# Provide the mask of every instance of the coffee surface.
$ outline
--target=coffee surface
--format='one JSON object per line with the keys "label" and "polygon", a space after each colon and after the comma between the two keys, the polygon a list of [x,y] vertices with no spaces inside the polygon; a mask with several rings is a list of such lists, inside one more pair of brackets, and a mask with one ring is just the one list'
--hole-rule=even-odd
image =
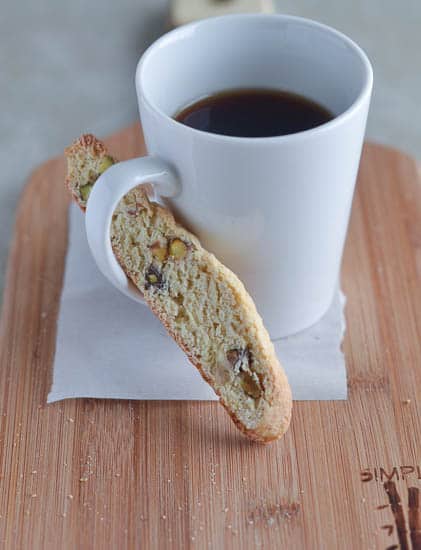
{"label": "coffee surface", "polygon": [[333,114],[329,110],[310,99],[291,92],[280,90],[252,89],[240,89],[220,92],[194,102],[177,113],[174,119],[190,127],[207,132],[238,137],[270,137],[291,134],[310,129],[325,123],[334,118]]}

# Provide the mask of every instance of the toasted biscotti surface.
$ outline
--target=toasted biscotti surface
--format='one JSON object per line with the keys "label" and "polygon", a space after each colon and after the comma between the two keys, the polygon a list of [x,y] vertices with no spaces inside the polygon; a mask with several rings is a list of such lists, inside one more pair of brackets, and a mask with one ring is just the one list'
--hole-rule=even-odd
{"label": "toasted biscotti surface", "polygon": [[[120,202],[113,216],[111,239],[114,252],[126,274],[144,295],[146,302],[220,397],[221,401],[238,427],[250,438],[261,441],[269,441],[280,437],[288,428],[291,412],[291,395],[287,379],[276,357],[273,345],[252,300],[237,277],[201,246],[197,238],[176,222],[169,210],[149,200],[143,187],[138,187],[126,195]],[[85,208],[90,190],[98,176],[114,162],[101,142],[89,135],[81,138],[66,150],[69,168],[68,184],[73,196],[81,207]]]}

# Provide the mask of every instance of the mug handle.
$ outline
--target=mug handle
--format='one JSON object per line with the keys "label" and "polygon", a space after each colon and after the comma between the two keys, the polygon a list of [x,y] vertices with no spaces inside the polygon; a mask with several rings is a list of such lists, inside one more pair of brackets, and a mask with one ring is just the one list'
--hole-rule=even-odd
{"label": "mug handle", "polygon": [[89,196],[86,209],[85,224],[88,243],[92,254],[98,267],[104,276],[118,289],[124,294],[137,302],[144,303],[142,294],[127,277],[117,261],[112,249],[110,236],[112,217],[115,209],[122,198],[132,189],[142,184],[152,183],[156,194],[163,197],[173,197],[180,192],[180,183],[173,169],[161,158],[148,156],[117,163],[106,170],[96,181]]}

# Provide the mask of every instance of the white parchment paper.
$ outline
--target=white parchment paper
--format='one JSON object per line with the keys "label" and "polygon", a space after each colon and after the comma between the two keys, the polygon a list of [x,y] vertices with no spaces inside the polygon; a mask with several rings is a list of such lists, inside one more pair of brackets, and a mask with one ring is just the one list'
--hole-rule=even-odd
{"label": "white parchment paper", "polygon": [[[86,239],[83,214],[73,204],[70,208],[70,231],[64,283],[61,300],[52,386],[48,398],[48,402],[77,397],[164,400],[215,400],[216,396],[147,307],[133,302],[111,286],[98,270],[91,256]],[[296,335],[275,341],[276,350],[289,378],[294,400],[321,400],[346,399],[347,392],[345,362],[340,348],[345,328],[343,312],[345,301],[343,294],[338,291],[330,309],[321,321],[312,327]]]}

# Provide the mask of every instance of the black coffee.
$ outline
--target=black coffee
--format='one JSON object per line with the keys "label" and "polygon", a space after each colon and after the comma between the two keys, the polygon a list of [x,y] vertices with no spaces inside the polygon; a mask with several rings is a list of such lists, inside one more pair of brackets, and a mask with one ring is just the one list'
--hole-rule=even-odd
{"label": "black coffee", "polygon": [[175,115],[176,120],[190,127],[212,133],[241,137],[267,137],[291,134],[316,127],[332,119],[333,115],[330,111],[317,103],[303,96],[290,92],[278,90],[246,89],[238,89],[218,93],[200,100],[188,106]]}

